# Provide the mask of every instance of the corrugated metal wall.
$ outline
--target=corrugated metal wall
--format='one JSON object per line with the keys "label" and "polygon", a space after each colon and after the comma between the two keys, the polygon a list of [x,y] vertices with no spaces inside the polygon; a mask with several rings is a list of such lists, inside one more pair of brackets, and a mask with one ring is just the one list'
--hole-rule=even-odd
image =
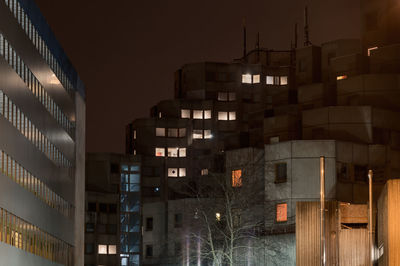
{"label": "corrugated metal wall", "polygon": [[360,229],[341,229],[339,237],[339,265],[347,266],[367,266],[369,261],[368,244],[368,230],[364,228]]}
{"label": "corrugated metal wall", "polygon": [[[320,266],[320,202],[297,202],[296,207],[296,265],[301,266]],[[337,262],[337,204],[336,202],[326,202],[326,209],[328,210],[325,214],[325,225],[326,247],[326,265],[338,265]]]}
{"label": "corrugated metal wall", "polygon": [[[368,244],[368,230],[365,228],[351,229],[340,229],[339,213],[338,202],[326,202],[325,223],[326,251],[326,265],[333,266],[367,266],[369,261]],[[296,207],[296,265],[301,266],[320,266],[320,202],[297,202]],[[354,222],[349,219],[346,222]],[[361,206],[353,206],[358,208]]]}

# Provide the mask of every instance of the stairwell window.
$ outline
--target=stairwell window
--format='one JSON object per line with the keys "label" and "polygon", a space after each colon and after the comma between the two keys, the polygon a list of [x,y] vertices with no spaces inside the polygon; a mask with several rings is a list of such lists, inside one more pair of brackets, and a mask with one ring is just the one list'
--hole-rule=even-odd
{"label": "stairwell window", "polygon": [[242,185],[242,170],[238,169],[240,170],[233,170],[232,173],[232,187],[241,187]]}

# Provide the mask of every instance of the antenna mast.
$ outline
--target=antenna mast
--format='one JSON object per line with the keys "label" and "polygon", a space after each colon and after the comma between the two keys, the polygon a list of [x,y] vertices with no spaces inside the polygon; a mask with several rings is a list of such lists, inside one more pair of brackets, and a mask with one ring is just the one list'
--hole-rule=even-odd
{"label": "antenna mast", "polygon": [[309,32],[308,15],[308,8],[309,7],[305,6],[304,13],[304,46],[310,46],[311,44],[310,40],[309,39]]}

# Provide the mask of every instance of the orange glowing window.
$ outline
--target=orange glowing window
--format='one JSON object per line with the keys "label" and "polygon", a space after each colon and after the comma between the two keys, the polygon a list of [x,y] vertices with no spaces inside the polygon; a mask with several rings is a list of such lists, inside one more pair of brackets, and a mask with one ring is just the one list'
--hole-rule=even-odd
{"label": "orange glowing window", "polygon": [[242,170],[233,170],[232,173],[232,187],[241,187],[242,185]]}
{"label": "orange glowing window", "polygon": [[337,76],[337,80],[342,80],[347,79],[347,75],[340,75],[342,76]]}
{"label": "orange glowing window", "polygon": [[277,204],[276,211],[276,221],[279,222],[286,222],[287,220],[287,203],[280,203],[282,204]]}

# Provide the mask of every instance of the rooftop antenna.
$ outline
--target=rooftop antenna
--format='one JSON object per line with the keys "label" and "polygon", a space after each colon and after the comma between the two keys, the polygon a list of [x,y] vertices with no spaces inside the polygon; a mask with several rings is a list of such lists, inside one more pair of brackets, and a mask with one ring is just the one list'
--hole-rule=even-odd
{"label": "rooftop antenna", "polygon": [[294,28],[295,26],[294,31],[294,48],[297,49],[298,45],[298,25],[296,21]]}
{"label": "rooftop antenna", "polygon": [[247,35],[246,32],[246,22],[244,17],[243,20],[243,58],[245,58],[247,53],[246,44]]}
{"label": "rooftop antenna", "polygon": [[257,60],[259,63],[260,59],[260,35],[258,31],[257,33],[256,45],[257,55]]}
{"label": "rooftop antenna", "polygon": [[308,8],[306,4],[304,11],[304,46],[310,46],[311,44],[310,40],[309,39],[309,32],[308,15]]}

